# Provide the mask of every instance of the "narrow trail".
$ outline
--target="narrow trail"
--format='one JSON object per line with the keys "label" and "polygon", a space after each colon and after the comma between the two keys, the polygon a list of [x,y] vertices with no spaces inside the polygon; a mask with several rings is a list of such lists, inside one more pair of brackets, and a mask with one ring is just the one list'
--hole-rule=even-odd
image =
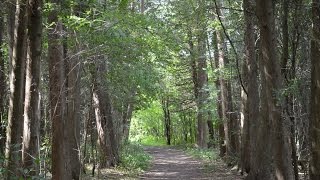
{"label": "narrow trail", "polygon": [[151,168],[140,177],[140,179],[157,180],[164,179],[189,180],[187,179],[194,180],[208,179],[213,180],[241,180],[242,178],[229,170],[223,163],[218,161],[211,167],[205,167],[204,163],[191,157],[187,155],[182,151],[171,147],[148,147],[144,150],[152,155],[153,159]]}

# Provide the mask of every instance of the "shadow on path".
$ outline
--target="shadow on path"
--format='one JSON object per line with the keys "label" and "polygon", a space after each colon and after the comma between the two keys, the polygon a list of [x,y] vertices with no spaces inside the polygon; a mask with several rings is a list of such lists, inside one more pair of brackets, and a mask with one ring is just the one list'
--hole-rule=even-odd
{"label": "shadow on path", "polygon": [[190,179],[199,180],[203,179],[222,180],[240,180],[242,177],[236,176],[227,169],[220,167],[222,164],[215,166],[214,171],[210,172],[205,171],[204,166],[201,162],[185,154],[183,151],[169,147],[146,147],[145,151],[152,155],[153,157],[152,165],[150,169],[139,178],[142,179],[155,180],[166,179],[170,179],[185,180]]}

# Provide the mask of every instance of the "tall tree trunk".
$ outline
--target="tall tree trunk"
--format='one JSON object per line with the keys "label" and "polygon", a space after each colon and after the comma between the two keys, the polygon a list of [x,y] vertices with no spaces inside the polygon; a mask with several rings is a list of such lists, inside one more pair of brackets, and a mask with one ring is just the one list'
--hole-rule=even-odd
{"label": "tall tree trunk", "polygon": [[208,144],[207,145],[208,137],[207,139],[208,132],[207,123],[208,119],[207,106],[207,102],[209,95],[207,90],[208,80],[207,69],[207,65],[205,55],[205,38],[202,36],[205,36],[202,31],[202,35],[199,36],[198,43],[198,63],[197,72],[198,92],[198,96],[197,101],[196,99],[198,109],[197,116],[197,125],[198,123],[197,132],[197,145],[201,148],[206,148]]}
{"label": "tall tree trunk", "polygon": [[199,7],[197,17],[197,46],[196,52],[194,57],[197,62],[196,82],[194,87],[195,87],[196,98],[197,110],[197,143],[198,147],[202,148],[206,148],[208,145],[208,127],[207,123],[208,119],[208,111],[207,106],[208,102],[209,92],[207,89],[208,83],[207,64],[206,53],[206,25],[204,21],[205,13],[206,10],[204,4],[205,4],[203,0],[198,0]]}
{"label": "tall tree trunk", "polygon": [[257,130],[257,126],[259,118],[259,96],[258,73],[258,67],[256,58],[255,47],[255,27],[254,4],[254,0],[244,0],[243,3],[244,8],[245,26],[245,38],[244,36],[245,44],[245,62],[244,62],[247,67],[245,67],[247,75],[247,93],[246,97],[247,99],[244,105],[246,110],[247,115],[244,120],[242,146],[242,167],[247,173],[252,169],[256,168],[255,161],[257,155],[256,152],[257,137],[255,136],[259,133]]}
{"label": "tall tree trunk", "polygon": [[69,139],[68,143],[68,147],[70,162],[70,166],[71,170],[72,178],[76,180],[79,179],[80,171],[80,114],[80,62],[78,56],[68,59],[67,66],[67,82],[68,80],[67,87],[67,101],[68,117],[66,122],[67,132]]}
{"label": "tall tree trunk", "polygon": [[[15,20],[9,17],[8,21],[9,31],[9,39],[10,53],[9,51],[10,59],[10,97],[9,102],[8,121],[7,132],[6,151],[5,155],[6,159],[6,163],[5,165],[8,172],[7,177],[9,179],[15,176],[19,176],[19,168],[21,164],[21,151],[23,120],[23,113],[24,91],[25,59],[26,61],[25,52],[25,13],[26,7],[24,2],[20,0],[13,0],[8,3],[9,5],[9,14],[11,14],[11,10],[15,10]],[[13,22],[10,20],[14,20]]]}
{"label": "tall tree trunk", "polygon": [[[288,0],[282,0],[283,15],[282,20],[282,35],[283,39],[282,40],[283,44],[282,48],[281,67],[281,72],[282,76],[286,83],[286,86],[290,86],[290,84],[294,78],[295,70],[296,49],[297,33],[295,29],[292,33],[291,33],[293,37],[292,40],[292,47],[291,68],[288,68],[287,65],[289,58],[289,30],[288,26],[289,10],[289,4]],[[290,120],[290,141],[292,149],[292,161],[294,169],[294,174],[295,180],[298,180],[297,156],[296,154],[295,133],[295,120],[293,112],[293,103],[294,99],[293,95],[290,91],[289,93],[285,95],[285,102],[283,107],[284,117]],[[297,16],[297,7],[296,7],[294,12],[294,16]],[[296,21],[294,21],[294,24],[296,24]]]}
{"label": "tall tree trunk", "polygon": [[37,175],[39,171],[39,165],[34,159],[39,157],[39,139],[40,134],[39,130],[40,126],[40,96],[39,92],[40,74],[40,64],[42,48],[41,49],[42,23],[42,16],[41,12],[42,4],[42,0],[29,0],[27,7],[27,26],[28,30],[27,35],[27,54],[26,77],[25,102],[24,107],[24,124],[23,139],[22,160],[24,169],[30,170],[26,177],[31,177]]}
{"label": "tall tree trunk", "polygon": [[66,135],[68,138],[67,147],[68,145],[68,155],[70,166],[70,170],[72,175],[72,179],[79,179],[81,165],[80,162],[80,115],[81,117],[80,110],[80,65],[81,67],[79,56],[74,56],[70,58],[68,56],[67,47],[66,49],[67,44],[67,40],[65,39],[64,48],[65,52],[64,52],[66,59],[66,64],[67,86],[67,105],[68,113],[66,123]]}
{"label": "tall tree trunk", "polygon": [[320,130],[319,132],[320,126],[320,110],[319,112],[320,104],[320,47],[320,0],[312,0],[312,11],[313,29],[312,27],[313,33],[313,38],[311,42],[311,62],[312,66],[311,73],[311,108],[310,131],[310,149],[311,153],[310,170],[310,180],[316,180],[320,179]]}
{"label": "tall tree trunk", "polygon": [[51,0],[51,3],[53,3],[55,8],[50,11],[48,18],[48,23],[53,25],[49,28],[48,41],[48,50],[49,72],[49,89],[50,113],[52,124],[52,179],[59,179],[63,180],[72,179],[68,164],[67,149],[68,146],[65,132],[67,111],[66,100],[66,91],[65,93],[66,84],[65,65],[64,50],[62,41],[63,29],[62,24],[59,20],[58,16],[61,9],[61,5],[59,0]]}
{"label": "tall tree trunk", "polygon": [[[237,151],[239,145],[238,132],[238,128],[236,115],[233,111],[233,106],[231,90],[231,85],[230,80],[226,80],[223,73],[221,73],[219,79],[221,98],[221,104],[222,118],[224,126],[225,141],[226,149],[226,154],[227,158],[234,156],[237,156],[238,152]],[[216,32],[216,40],[218,52],[218,55],[219,69],[223,70],[229,63],[228,57],[226,55],[227,47],[223,36],[223,32],[224,31],[220,30]],[[221,7],[219,0],[217,3],[218,7],[217,7],[218,16],[222,17],[222,13],[220,8],[219,7]]]}
{"label": "tall tree trunk", "polygon": [[122,140],[124,142],[128,142],[129,138],[129,133],[131,121],[133,110],[133,101],[130,97],[129,99],[126,106],[124,107],[127,107],[123,110],[125,110],[123,118],[123,132],[122,137],[123,135]]}
{"label": "tall tree trunk", "polygon": [[261,39],[260,41],[261,45],[261,69],[263,76],[262,78],[265,86],[263,89],[262,88],[265,102],[266,113],[262,120],[271,129],[268,130],[271,135],[273,145],[272,148],[272,160],[273,164],[272,175],[277,179],[294,179],[291,155],[292,151],[290,141],[289,128],[288,126],[289,122],[282,118],[281,115],[282,108],[281,99],[278,94],[282,85],[280,69],[280,64],[278,63],[276,47],[275,22],[273,11],[273,1],[257,0],[257,15],[259,19],[259,23]]}
{"label": "tall tree trunk", "polygon": [[[5,141],[5,128],[4,124],[5,114],[5,93],[6,87],[5,74],[5,70],[4,55],[2,50],[0,47],[0,156],[3,155],[4,155]],[[0,46],[1,48],[3,44],[4,26],[4,14],[3,10],[0,10]],[[3,7],[4,7],[4,3],[2,2],[0,2],[0,6]]]}
{"label": "tall tree trunk", "polygon": [[[218,77],[215,81],[215,85],[217,90],[218,90],[217,95],[217,102],[216,100],[217,108],[217,113],[220,121],[218,126],[219,138],[219,155],[220,157],[224,157],[226,154],[225,138],[224,129],[223,119],[222,106],[221,100],[222,98],[220,80],[220,74],[219,72]],[[214,54],[214,58],[215,68],[219,69],[219,50],[218,45],[217,32],[214,32],[212,41],[213,41]],[[212,70],[214,70],[213,66],[213,62],[212,65]]]}
{"label": "tall tree trunk", "polygon": [[[118,146],[115,137],[113,126],[112,114],[111,105],[111,100],[108,93],[106,86],[103,80],[103,76],[106,72],[106,68],[104,63],[99,62],[95,62],[95,67],[94,69],[98,72],[92,72],[94,88],[93,91],[93,106],[95,110],[96,123],[98,136],[98,140],[101,150],[102,155],[101,160],[102,166],[115,166],[119,163]],[[104,61],[104,59],[98,59],[95,61]]]}
{"label": "tall tree trunk", "polygon": [[161,102],[162,103],[162,107],[164,115],[164,128],[165,136],[167,141],[167,145],[171,145],[171,120],[169,106],[169,101],[168,97],[164,97]]}

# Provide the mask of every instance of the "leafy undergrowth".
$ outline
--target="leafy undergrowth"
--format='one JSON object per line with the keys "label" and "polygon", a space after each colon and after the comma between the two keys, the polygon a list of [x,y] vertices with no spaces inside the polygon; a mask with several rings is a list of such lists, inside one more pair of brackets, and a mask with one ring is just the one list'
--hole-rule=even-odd
{"label": "leafy undergrowth", "polygon": [[[138,144],[127,144],[122,147],[122,149],[120,153],[120,159],[121,163],[117,167],[111,168],[106,168],[98,170],[95,171],[95,176],[90,175],[86,175],[83,179],[87,180],[88,179],[137,179],[139,174],[140,174],[147,169],[150,165],[151,161],[151,157],[149,154],[145,153],[142,146]],[[92,170],[92,165],[88,165],[86,169]]]}
{"label": "leafy undergrowth", "polygon": [[[215,172],[218,167],[217,166],[222,163],[220,162],[223,161],[219,158],[218,153],[215,149],[200,149],[191,145],[185,145],[178,148],[182,148],[186,153],[187,154],[193,157],[202,161],[205,172],[210,173]],[[217,163],[218,162],[220,163]]]}
{"label": "leafy undergrowth", "polygon": [[131,171],[136,171],[140,172],[147,169],[149,167],[151,160],[151,156],[144,151],[142,146],[138,144],[129,144],[125,146],[124,146],[121,152],[120,159],[121,157],[121,162],[120,167],[124,168]]}
{"label": "leafy undergrowth", "polygon": [[214,161],[218,159],[217,152],[213,149],[202,149],[190,147],[186,147],[185,149],[184,147],[184,151],[189,155],[196,158],[206,162],[209,162]]}
{"label": "leafy undergrowth", "polygon": [[144,137],[143,139],[141,139],[140,143],[145,146],[166,146],[166,142],[165,138],[160,138],[152,136],[148,136]]}

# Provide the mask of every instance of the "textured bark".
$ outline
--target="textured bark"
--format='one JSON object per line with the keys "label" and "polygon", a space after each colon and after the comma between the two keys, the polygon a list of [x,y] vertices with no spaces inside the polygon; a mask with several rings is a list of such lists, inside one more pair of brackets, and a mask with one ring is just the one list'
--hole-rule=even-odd
{"label": "textured bark", "polygon": [[67,102],[68,116],[66,124],[68,137],[68,146],[70,166],[71,170],[72,178],[76,180],[79,179],[80,171],[80,154],[79,156],[80,150],[80,109],[80,62],[77,56],[68,60],[67,65]]}
{"label": "textured bark", "polygon": [[[220,157],[224,157],[226,153],[225,140],[224,128],[223,121],[222,107],[221,98],[220,78],[217,78],[215,81],[215,85],[217,90],[218,90],[217,95],[217,102],[216,100],[217,108],[217,113],[219,117],[220,122],[219,123],[218,129],[219,135],[219,155]],[[217,36],[216,32],[214,32],[212,42],[213,40],[214,56],[214,60],[215,68],[219,68],[219,52],[218,45]],[[213,71],[215,69],[212,67]],[[218,77],[221,75],[219,73]],[[213,62],[212,65],[213,66]]]}
{"label": "textured bark", "polygon": [[128,142],[129,138],[129,133],[131,121],[133,110],[133,105],[134,107],[132,100],[130,102],[130,99],[128,103],[127,101],[127,103],[124,114],[123,119],[123,132],[122,137],[123,135],[122,140],[124,142]]}
{"label": "textured bark", "polygon": [[207,137],[208,131],[207,125],[208,117],[207,109],[206,108],[209,95],[207,89],[208,81],[207,68],[207,64],[205,54],[205,36],[203,31],[198,38],[198,42],[198,63],[197,72],[198,96],[196,101],[198,110],[197,115],[197,125],[198,123],[197,132],[197,144],[200,148],[204,148],[207,147],[207,143],[208,139]]}
{"label": "textured bark", "polygon": [[25,103],[24,106],[24,122],[23,139],[22,160],[24,169],[30,170],[26,177],[31,177],[37,175],[39,171],[39,164],[35,162],[35,159],[39,158],[39,139],[40,134],[39,130],[40,126],[40,96],[39,92],[40,74],[41,47],[42,25],[42,17],[41,12],[42,4],[42,0],[29,0],[27,6],[27,26],[28,30],[27,35],[27,53],[26,76]]}
{"label": "textured bark", "polygon": [[[295,64],[296,54],[297,36],[297,32],[294,26],[294,29],[292,33],[292,48],[291,53],[292,51],[291,62],[291,68],[288,67],[289,53],[289,30],[288,26],[289,10],[289,2],[286,0],[282,0],[283,15],[282,16],[282,35],[283,39],[282,40],[283,44],[282,48],[281,67],[281,73],[285,81],[287,86],[290,85],[290,84],[295,77]],[[296,154],[295,133],[295,123],[294,112],[293,114],[294,109],[293,105],[294,99],[293,95],[290,91],[289,94],[285,94],[285,102],[283,108],[283,114],[284,118],[288,118],[290,121],[290,141],[292,149],[292,161],[294,169],[294,174],[295,180],[298,180],[297,156]],[[297,11],[297,7],[296,7],[294,12],[294,16],[297,16],[296,11]],[[294,19],[294,24],[296,24],[296,22]]]}
{"label": "textured bark", "polygon": [[[26,61],[25,52],[25,11],[26,10],[25,1],[17,0],[16,1],[12,0],[9,4],[9,14],[11,14],[13,9],[15,9],[15,19],[9,18],[9,43],[10,47],[9,51],[10,59],[10,93],[9,102],[8,121],[7,132],[6,151],[5,155],[6,159],[5,165],[8,172],[7,177],[9,179],[15,176],[19,176],[19,167],[21,167],[21,151],[23,120],[23,113],[24,91],[25,59]],[[14,22],[10,21],[14,19]],[[13,7],[15,4],[15,8]]]}
{"label": "textured bark", "polygon": [[169,102],[168,97],[167,99],[166,97],[162,99],[161,104],[162,102],[162,107],[164,115],[164,127],[165,125],[164,129],[165,135],[167,141],[167,145],[170,145],[171,143],[171,120],[169,106]]}
{"label": "textured bark", "polygon": [[[1,48],[0,50],[0,156],[4,155],[5,141],[5,127],[3,123],[4,123],[5,115],[5,92],[6,88],[5,75],[5,66],[3,52]],[[4,26],[4,14],[3,10],[0,10],[0,48],[3,44]],[[3,7],[5,3],[1,2],[0,2],[0,6]]]}
{"label": "textured bark", "polygon": [[244,76],[247,80],[247,95],[243,95],[246,97],[246,101],[244,101],[244,110],[247,114],[244,115],[243,133],[242,142],[242,167],[244,171],[248,172],[256,167],[255,163],[256,161],[256,148],[257,138],[256,134],[258,134],[257,128],[257,124],[259,119],[259,96],[258,73],[258,67],[256,58],[255,47],[255,24],[254,5],[254,0],[244,0],[243,3],[244,8],[245,28],[245,35],[244,39],[245,43],[245,62],[244,73],[248,74]]}
{"label": "textured bark", "polygon": [[111,100],[108,93],[106,85],[104,83],[103,76],[106,72],[106,68],[104,63],[98,61],[104,61],[104,59],[97,59],[95,63],[95,68],[97,72],[92,72],[94,88],[93,91],[93,106],[95,110],[96,126],[97,126],[98,140],[101,150],[102,155],[100,160],[102,164],[101,165],[106,167],[109,166],[116,166],[119,162],[118,145],[116,141],[115,136],[113,125],[112,113]]}
{"label": "textured bark", "polygon": [[[258,0],[257,3],[256,10],[259,21],[260,33],[261,38],[260,42],[261,58],[261,67],[263,83],[265,85],[262,90],[264,98],[264,102],[262,107],[265,107],[265,115],[263,112],[262,123],[267,125],[265,126],[270,128],[266,131],[271,135],[272,149],[272,164],[268,165],[272,167],[271,178],[280,179],[278,180],[287,179],[294,179],[293,172],[291,154],[291,150],[289,127],[286,126],[290,123],[281,117],[282,106],[281,99],[278,94],[282,85],[280,69],[280,65],[277,57],[275,27],[275,21],[273,11],[274,2],[270,1]],[[265,157],[265,159],[269,159],[269,157]]]}
{"label": "textured bark", "polygon": [[311,42],[311,62],[312,66],[311,73],[311,108],[310,131],[310,149],[311,153],[310,170],[310,180],[316,180],[320,179],[320,130],[319,132],[320,126],[320,110],[319,112],[320,104],[320,0],[312,0],[312,11],[313,29],[312,27],[313,33],[313,38]]}
{"label": "textured bark", "polygon": [[[239,136],[238,132],[238,128],[236,115],[233,111],[233,106],[231,90],[231,84],[228,79],[227,81],[225,78],[223,74],[224,73],[221,73],[219,79],[221,98],[221,105],[222,117],[224,129],[226,150],[226,154],[227,158],[234,157],[232,156],[237,156],[237,152],[239,140],[238,137]],[[227,48],[224,40],[223,31],[222,32],[221,30],[216,32],[216,40],[218,52],[218,67],[221,69],[225,68],[229,63],[228,57],[225,54],[227,50]],[[222,14],[220,7],[220,2],[217,3],[219,9],[217,10],[219,17],[220,15],[221,18]]]}
{"label": "textured bark", "polygon": [[66,102],[66,94],[65,90],[66,86],[65,63],[64,54],[64,50],[62,42],[63,29],[62,24],[59,20],[58,17],[61,4],[59,0],[51,0],[51,3],[55,4],[54,8],[49,14],[48,19],[48,23],[53,25],[49,28],[48,41],[48,50],[49,72],[49,93],[50,109],[50,113],[52,124],[52,179],[58,179],[65,180],[72,179],[68,164],[67,149],[66,133],[65,133],[67,109]]}

